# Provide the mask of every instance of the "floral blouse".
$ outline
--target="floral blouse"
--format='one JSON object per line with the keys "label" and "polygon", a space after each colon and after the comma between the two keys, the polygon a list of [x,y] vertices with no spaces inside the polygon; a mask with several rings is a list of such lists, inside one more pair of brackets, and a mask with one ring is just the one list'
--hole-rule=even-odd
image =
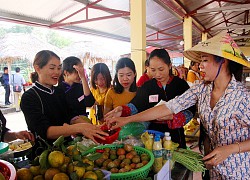
{"label": "floral blouse", "polygon": [[[233,76],[226,90],[213,109],[210,108],[210,104],[212,88],[212,84],[199,84],[192,87],[180,96],[165,103],[168,108],[175,113],[177,113],[182,110],[195,104],[198,103],[198,110],[201,121],[208,134],[211,143],[212,149],[221,146],[232,144],[250,139],[250,93],[241,82],[237,82]],[[213,179],[250,179],[250,152],[245,152],[243,153],[238,153],[232,154],[224,161],[220,164],[214,167],[210,172],[210,178]]]}

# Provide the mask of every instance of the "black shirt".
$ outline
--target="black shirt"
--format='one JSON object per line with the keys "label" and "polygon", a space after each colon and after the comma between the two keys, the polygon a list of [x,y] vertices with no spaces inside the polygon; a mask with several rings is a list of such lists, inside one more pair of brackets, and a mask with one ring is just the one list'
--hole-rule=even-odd
{"label": "black shirt", "polygon": [[8,127],[7,129],[6,126],[6,120],[1,110],[0,111],[0,120],[2,125],[1,126],[1,130],[2,128],[1,132],[2,131],[0,135],[1,135],[1,140],[3,143],[4,139],[4,136],[7,131],[9,131]]}
{"label": "black shirt", "polygon": [[36,135],[40,135],[44,140],[48,140],[50,144],[55,140],[47,139],[47,129],[51,126],[61,126],[65,123],[70,124],[70,121],[74,116],[70,111],[69,105],[68,105],[66,100],[64,91],[57,87],[53,87],[52,89],[47,88],[36,82],[34,87],[25,92],[22,96],[21,103],[20,105],[25,117],[26,122],[29,130]]}
{"label": "black shirt", "polygon": [[62,89],[65,92],[66,98],[67,103],[69,104],[70,110],[75,115],[83,115],[87,116],[86,109],[86,107],[91,107],[94,105],[95,101],[94,97],[93,96],[91,92],[90,95],[86,96],[84,96],[83,88],[81,83],[73,83],[72,86],[64,82],[61,82],[58,87]]}
{"label": "black shirt", "polygon": [[[166,86],[164,90],[163,86],[162,88],[160,83],[158,83],[156,79],[152,79],[144,83],[137,91],[136,96],[132,99],[130,103],[131,103],[135,106],[139,113],[150,108],[154,107],[157,103],[161,101],[161,100],[168,101],[172,99],[176,96],[180,95],[190,88],[186,81],[175,76],[171,76],[170,81]],[[157,121],[151,121],[149,128],[151,130],[155,130],[163,132],[170,132],[173,141],[180,144],[180,148],[181,147],[185,148],[186,146],[184,131],[184,129],[182,128],[173,129],[169,129],[167,124],[159,124],[155,122]],[[195,105],[187,109],[192,112],[193,116],[195,113],[196,109]],[[149,98],[153,96],[155,97],[153,98]]]}

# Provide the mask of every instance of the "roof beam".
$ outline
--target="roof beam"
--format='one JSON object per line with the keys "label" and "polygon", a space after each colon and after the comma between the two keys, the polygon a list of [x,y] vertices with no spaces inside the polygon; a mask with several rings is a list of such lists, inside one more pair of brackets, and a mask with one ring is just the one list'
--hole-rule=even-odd
{"label": "roof beam", "polygon": [[[146,24],[146,27],[150,29],[156,31],[158,31],[161,30],[153,26]],[[82,4],[87,6],[89,4],[85,1],[87,0],[73,0],[75,1]],[[107,8],[103,6],[98,4],[94,4],[96,5],[91,8],[96,7],[100,9],[101,8]],[[104,11],[110,13],[110,14],[114,14],[114,12],[113,11],[109,11],[108,8]],[[124,19],[130,20],[130,19],[129,15],[128,17],[124,16],[126,17],[120,17]]]}
{"label": "roof beam", "polygon": [[234,25],[236,26],[231,25],[233,26],[223,27],[215,27],[210,30],[219,30],[232,29],[243,29],[250,28],[250,25]]}
{"label": "roof beam", "polygon": [[232,36],[233,39],[239,39],[250,38],[250,35],[241,35],[239,36],[234,36],[236,37]]}
{"label": "roof beam", "polygon": [[220,11],[240,11],[249,10],[250,8],[250,4],[239,4],[241,5],[228,6],[220,7],[220,8],[204,9],[197,10],[197,14],[206,13],[212,13]]}

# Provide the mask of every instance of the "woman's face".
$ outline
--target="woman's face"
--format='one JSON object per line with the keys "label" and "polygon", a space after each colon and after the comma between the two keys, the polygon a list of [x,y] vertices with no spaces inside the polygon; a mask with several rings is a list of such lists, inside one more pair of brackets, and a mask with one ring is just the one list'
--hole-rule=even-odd
{"label": "woman's face", "polygon": [[74,83],[80,83],[81,80],[79,76],[77,71],[74,71],[70,73],[65,71],[64,74],[65,74],[64,78],[65,82],[66,82],[71,85]]}
{"label": "woman's face", "polygon": [[199,70],[199,63],[195,63],[193,67],[192,65],[192,70],[196,72],[200,71]]}
{"label": "woman's face", "polygon": [[[74,71],[70,73],[71,72],[64,71],[64,78],[65,82],[66,82],[71,85],[74,83],[80,83],[81,81],[81,79],[77,70],[75,68]],[[84,73],[84,68],[82,64],[83,63],[80,63],[76,65],[80,71],[80,73]]]}
{"label": "woman's face", "polygon": [[199,66],[205,81],[213,81],[215,78],[219,67],[219,63],[216,62],[213,55],[205,53],[202,53],[201,56],[201,62]]}
{"label": "woman's face", "polygon": [[102,88],[106,88],[107,87],[106,83],[106,79],[104,77],[101,73],[99,73],[96,78],[95,83],[97,87]]}
{"label": "woman's face", "polygon": [[38,74],[39,78],[38,77],[38,82],[42,84],[47,87],[51,88],[52,86],[57,84],[58,83],[58,79],[61,73],[61,64],[59,59],[55,57],[52,57],[45,66],[41,68],[40,69],[38,65],[33,66]]}
{"label": "woman's face", "polygon": [[152,77],[153,77],[158,81],[162,83],[160,84],[166,85],[169,79],[169,72],[171,68],[171,65],[167,65],[163,60],[155,56],[150,59],[150,64],[149,64],[151,71],[150,70]]}
{"label": "woman's face", "polygon": [[125,88],[123,89],[129,89],[130,87],[134,81],[135,76],[136,76],[134,72],[129,68],[128,67],[124,67],[124,68],[119,69],[117,73],[119,83]]}

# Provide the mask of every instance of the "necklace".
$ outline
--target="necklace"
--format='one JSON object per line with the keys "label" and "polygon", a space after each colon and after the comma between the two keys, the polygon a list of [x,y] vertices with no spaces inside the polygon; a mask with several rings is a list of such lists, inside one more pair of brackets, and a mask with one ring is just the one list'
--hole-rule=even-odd
{"label": "necklace", "polygon": [[[35,82],[37,83],[43,87],[49,90],[47,91],[40,88],[36,85],[35,86],[37,89],[48,94],[53,94],[54,93],[54,89],[51,89],[44,86],[37,81]],[[49,91],[50,91],[50,92],[49,93]]]}

